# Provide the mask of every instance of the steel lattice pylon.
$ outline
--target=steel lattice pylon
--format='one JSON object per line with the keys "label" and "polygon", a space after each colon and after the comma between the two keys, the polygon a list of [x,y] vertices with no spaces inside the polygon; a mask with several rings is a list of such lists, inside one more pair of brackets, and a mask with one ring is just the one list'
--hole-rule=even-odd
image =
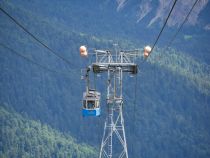
{"label": "steel lattice pylon", "polygon": [[116,51],[114,55],[109,51],[99,50],[95,50],[96,62],[91,65],[92,69],[94,73],[100,73],[107,72],[107,114],[105,123],[104,128],[103,136],[101,144],[99,158],[111,158],[115,157],[122,158],[128,158],[128,153],[125,133],[123,113],[123,93],[122,95],[123,87],[123,73],[129,73],[134,75],[137,74],[137,65],[134,63],[137,56],[139,56],[139,50],[131,51],[122,51],[118,52]]}
{"label": "steel lattice pylon", "polygon": [[120,147],[119,156],[117,157],[121,158],[125,157],[128,158],[127,144],[126,141],[124,125],[123,113],[122,108],[123,108],[122,87],[122,70],[120,67],[119,69],[112,72],[111,73],[109,69],[108,72],[108,76],[107,97],[107,115],[105,123],[103,136],[101,146],[99,158],[111,158],[113,154],[112,152],[113,150],[113,144],[112,146],[113,141],[113,137],[115,136],[119,142],[118,144],[122,147]]}

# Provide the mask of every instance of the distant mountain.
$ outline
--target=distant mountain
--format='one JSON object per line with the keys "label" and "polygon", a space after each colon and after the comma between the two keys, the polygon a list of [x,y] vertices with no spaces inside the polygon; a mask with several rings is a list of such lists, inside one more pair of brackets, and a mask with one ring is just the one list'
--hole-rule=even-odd
{"label": "distant mountain", "polygon": [[[127,30],[125,31],[134,37],[136,41],[140,41],[140,43],[153,45],[155,39],[164,23],[167,16],[172,5],[174,1],[156,0],[140,0],[142,1],[134,0],[117,0],[116,12],[118,12],[119,16],[123,17],[124,21],[122,23],[124,27],[128,21],[128,25],[131,30]],[[171,47],[189,54],[199,59],[209,63],[210,59],[208,53],[210,49],[209,45],[207,44],[210,39],[210,17],[209,19],[210,11],[210,4],[208,0],[199,0],[196,4],[187,21],[183,26],[181,30],[174,40],[169,47]],[[167,26],[164,30],[158,42],[159,47],[166,47],[180,26],[193,5],[195,1],[189,0],[183,1],[177,1],[173,11],[167,23]],[[187,36],[193,38],[186,38]],[[132,30],[135,30],[132,34]]]}
{"label": "distant mountain", "polygon": [[[94,57],[81,58],[78,51],[79,45],[87,45],[90,54],[94,48],[114,50],[113,44],[118,42],[118,49],[129,49],[142,48],[147,44],[152,44],[162,26],[154,22],[148,29],[147,25],[154,16],[148,13],[149,19],[145,18],[140,22],[136,24],[136,10],[126,8],[135,6],[126,0],[124,8],[117,10],[117,2],[109,0],[87,0],[86,2],[79,0],[73,2],[67,1],[48,0],[44,1],[14,0],[10,1],[1,1],[0,5],[42,41],[70,62],[69,65],[45,49],[0,11],[0,42],[36,62],[57,71],[53,72],[42,68],[15,54],[9,49],[0,46],[0,105],[8,105],[27,120],[33,120],[38,121],[51,127],[53,131],[68,133],[76,139],[75,143],[83,143],[93,146],[98,152],[103,131],[103,127],[106,111],[106,75],[96,76],[92,76],[91,84],[95,85],[102,95],[101,105],[102,111],[102,116],[98,118],[83,118],[81,114],[82,103],[81,105],[82,94],[85,89],[85,83],[81,80],[81,70],[94,61]],[[123,93],[125,97],[124,104],[125,127],[127,139],[129,157],[139,157],[146,158],[157,157],[184,158],[188,157],[195,158],[210,158],[210,107],[210,75],[209,63],[210,59],[209,32],[194,26],[190,26],[183,29],[174,42],[169,48],[165,48],[175,31],[175,27],[166,27],[157,45],[148,60],[144,62],[141,58],[136,61],[139,65],[139,72],[137,78],[126,76],[123,80],[124,84]],[[136,105],[134,103],[134,89],[137,88]],[[201,19],[207,16],[204,12],[200,12]],[[158,6],[159,2],[154,0],[154,5]],[[18,119],[14,113],[14,120]],[[61,140],[66,137],[61,136]]]}
{"label": "distant mountain", "polygon": [[[136,16],[137,22],[141,22],[143,20],[147,18],[149,18],[150,22],[149,20],[148,26],[149,28],[152,24],[157,23],[162,24],[165,20],[166,16],[169,12],[169,11],[172,6],[173,1],[171,1],[159,0],[157,3],[157,0],[143,0],[139,1],[133,0],[117,0],[118,5],[117,7],[117,11],[128,10],[135,10],[136,12]],[[170,19],[169,20],[167,24],[169,26],[176,26],[176,27],[180,26],[188,12],[189,12],[195,1],[190,0],[187,0],[183,1],[177,1],[176,5]],[[208,9],[209,11],[209,5],[210,5],[208,0],[199,0],[196,5],[193,11],[188,20],[187,24],[190,25],[199,25],[200,21],[203,18],[200,18],[200,13],[202,12],[206,12],[206,14]],[[210,24],[210,19],[205,19],[205,24],[206,26],[209,22]]]}
{"label": "distant mountain", "polygon": [[[86,3],[80,0],[73,3],[62,1],[53,1],[49,3],[49,1],[39,2],[41,1],[34,1],[30,3],[27,1],[15,0],[17,1],[2,1],[2,5],[5,7],[9,6],[13,3],[13,15],[15,16],[19,15],[24,17],[25,13],[21,14],[17,8],[22,8],[19,10],[26,10],[27,13],[30,9],[30,14],[41,18],[42,19],[47,19],[51,22],[56,22],[58,23],[52,26],[61,28],[65,26],[65,30],[79,32],[92,35],[98,38],[106,39],[118,43],[121,41],[131,41],[135,46],[139,48],[145,45],[152,45],[159,32],[168,13],[173,1],[151,1],[137,1],[139,0],[118,1],[102,0],[104,1],[90,0],[86,1]],[[209,23],[210,5],[209,1],[199,0],[195,8],[190,17],[190,25],[187,22],[170,46],[171,47],[183,52],[187,53],[207,63],[210,59],[208,53],[210,49],[208,42],[210,39]],[[157,44],[160,47],[166,47],[173,36],[176,32],[186,13],[191,8],[193,1],[178,1],[175,10],[170,18],[167,26],[164,30]],[[150,11],[145,11],[143,10],[148,7]],[[45,6],[49,6],[46,11]],[[139,23],[137,19],[141,19]],[[59,23],[62,27],[58,26]],[[147,26],[151,23],[150,27]],[[45,20],[43,22],[44,25]],[[169,27],[174,26],[176,27]]]}

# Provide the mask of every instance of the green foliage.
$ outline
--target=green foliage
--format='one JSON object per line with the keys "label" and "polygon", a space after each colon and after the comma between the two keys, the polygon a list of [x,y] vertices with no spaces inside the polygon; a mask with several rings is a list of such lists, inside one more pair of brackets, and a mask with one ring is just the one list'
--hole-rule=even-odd
{"label": "green foliage", "polygon": [[93,148],[84,144],[79,146],[72,137],[66,134],[63,134],[53,129],[47,125],[41,124],[40,122],[34,121],[24,118],[19,114],[13,111],[13,112],[8,111],[0,105],[1,134],[0,137],[1,142],[0,147],[0,157],[31,157],[29,158],[45,157],[58,158],[56,157],[65,158],[63,157],[75,158],[96,157],[96,153]]}
{"label": "green foliage", "polygon": [[[144,42],[148,42],[149,38],[145,31],[144,36],[139,35],[132,27],[127,27],[125,23],[121,23],[116,15],[112,17],[112,12],[108,9],[91,5],[89,10],[84,9],[97,0],[84,4],[81,0],[73,2],[61,1],[29,1],[14,1],[2,2],[3,7],[28,28],[33,33],[61,55],[70,61],[73,64],[68,65],[52,54],[51,54],[20,29],[10,20],[5,16],[1,14],[0,31],[1,36],[0,41],[6,44],[26,56],[40,63],[53,69],[68,73],[67,77],[54,73],[48,72],[16,56],[9,51],[1,47],[0,50],[0,66],[1,70],[0,77],[1,81],[0,86],[0,102],[7,103],[24,116],[23,120],[40,120],[41,124],[39,123],[41,135],[37,135],[38,132],[32,128],[31,123],[25,123],[29,126],[27,128],[23,122],[21,129],[16,129],[16,126],[11,126],[5,134],[16,135],[10,131],[19,131],[18,137],[12,137],[16,141],[11,141],[7,136],[9,143],[15,142],[23,137],[24,142],[23,146],[27,144],[23,151],[26,157],[31,157],[29,150],[33,149],[31,144],[41,141],[41,147],[40,152],[45,154],[47,157],[51,157],[51,150],[54,154],[61,153],[55,148],[60,148],[64,151],[67,148],[59,144],[67,144],[64,138],[69,140],[69,136],[58,134],[61,139],[54,139],[54,134],[55,129],[58,131],[71,133],[71,136],[75,137],[78,143],[86,143],[90,145],[99,147],[103,129],[104,118],[106,111],[106,102],[105,83],[100,81],[105,81],[105,76],[96,79],[97,88],[102,94],[102,116],[99,118],[82,118],[81,113],[81,103],[82,93],[85,88],[84,82],[80,80],[80,69],[85,67],[94,60],[91,56],[87,59],[81,59],[79,55],[78,49],[80,45],[87,45],[91,53],[91,48],[105,49],[112,48],[113,43],[119,43],[119,47],[123,49],[131,49],[141,47],[143,43],[138,38],[144,39]],[[162,49],[156,49],[146,63],[139,59],[139,67],[140,67],[137,86],[134,78],[124,78],[124,110],[129,157],[141,157],[145,158],[158,157],[169,157],[173,158],[177,157],[181,158],[190,157],[208,158],[210,154],[209,146],[210,138],[210,123],[209,70],[209,66],[189,55],[192,52],[185,54],[172,50],[163,51]],[[73,153],[80,155],[80,145],[75,145],[73,149]],[[87,157],[92,148],[82,146],[82,149]],[[197,37],[193,35],[192,43],[194,47],[200,47],[200,45],[195,45]],[[136,105],[134,107],[134,89],[137,88]],[[46,141],[50,147],[52,143],[57,144],[57,146],[47,148],[45,153]],[[11,119],[19,117],[14,112],[9,114]],[[137,38],[130,37],[130,30],[136,33]],[[20,151],[18,147],[14,146],[12,151]],[[25,129],[33,132],[28,135]],[[27,140],[21,134],[26,134],[28,138]],[[35,138],[44,138],[44,142]],[[2,129],[9,126],[2,124]],[[154,32],[149,33],[154,37]],[[209,58],[208,50],[206,56]],[[104,13],[100,11],[104,9]],[[49,124],[52,128],[48,128]],[[53,131],[46,135],[49,131]]]}
{"label": "green foliage", "polygon": [[184,39],[187,41],[192,39],[194,37],[191,35],[184,35]]}
{"label": "green foliage", "polygon": [[204,63],[201,63],[192,58],[191,56],[183,54],[182,52],[178,52],[173,49],[168,50],[162,49],[157,49],[157,52],[154,52],[149,60],[152,64],[156,64],[161,67],[165,68],[172,72],[180,75],[188,79],[188,81],[192,83],[200,92],[210,96],[210,73],[209,75],[210,70],[210,66]]}

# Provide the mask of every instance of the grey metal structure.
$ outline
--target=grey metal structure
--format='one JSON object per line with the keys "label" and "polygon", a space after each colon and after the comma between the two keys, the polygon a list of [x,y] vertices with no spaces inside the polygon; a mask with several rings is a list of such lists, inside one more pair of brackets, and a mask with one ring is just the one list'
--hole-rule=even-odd
{"label": "grey metal structure", "polygon": [[[94,73],[100,73],[107,72],[107,114],[105,123],[104,128],[103,136],[101,144],[99,158],[111,158],[115,157],[122,158],[128,158],[128,153],[125,133],[123,113],[123,74],[125,73],[129,74],[129,73],[134,75],[137,74],[137,64],[135,64],[135,60],[139,55],[139,50],[114,52],[114,55],[109,51],[99,50],[95,50],[94,54],[96,58],[95,63],[92,63],[92,69]],[[113,150],[116,151],[117,152],[113,152]]]}

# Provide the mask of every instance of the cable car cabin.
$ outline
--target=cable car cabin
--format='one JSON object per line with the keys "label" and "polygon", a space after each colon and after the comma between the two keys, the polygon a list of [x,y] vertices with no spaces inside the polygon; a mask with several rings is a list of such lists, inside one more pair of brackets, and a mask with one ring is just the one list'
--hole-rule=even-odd
{"label": "cable car cabin", "polygon": [[89,92],[84,92],[83,95],[83,106],[82,115],[85,116],[100,116],[101,111],[100,108],[100,93],[95,90],[89,90]]}

